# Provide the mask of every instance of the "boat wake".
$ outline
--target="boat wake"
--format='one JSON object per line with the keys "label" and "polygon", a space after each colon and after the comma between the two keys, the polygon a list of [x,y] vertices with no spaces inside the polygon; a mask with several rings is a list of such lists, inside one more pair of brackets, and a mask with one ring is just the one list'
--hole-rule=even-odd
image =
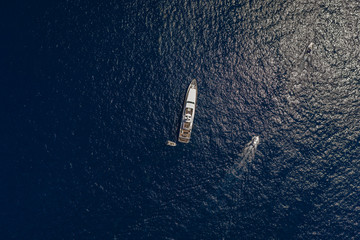
{"label": "boat wake", "polygon": [[260,140],[258,136],[254,136],[250,142],[246,145],[243,151],[239,156],[239,161],[237,161],[227,170],[227,174],[221,182],[218,187],[215,195],[210,198],[212,203],[208,205],[208,210],[217,212],[225,209],[239,196],[233,193],[238,193],[239,188],[243,186],[245,179],[250,167],[252,162],[255,157],[255,153]]}
{"label": "boat wake", "polygon": [[239,154],[239,160],[234,163],[227,171],[227,173],[217,188],[214,195],[211,194],[207,197],[211,198],[205,204],[206,212],[212,216],[209,218],[209,226],[222,229],[221,234],[223,239],[228,239],[229,231],[235,226],[239,211],[239,209],[247,205],[247,201],[244,197],[244,188],[246,184],[246,177],[250,169],[252,161],[254,160],[256,151],[259,143],[259,136],[254,136],[250,142],[246,145],[241,154]]}
{"label": "boat wake", "polygon": [[300,63],[297,70],[300,74],[306,67],[311,66],[312,66],[312,52],[314,48],[314,44],[312,41],[306,48],[300,56],[299,63],[300,61]]}
{"label": "boat wake", "polygon": [[240,161],[235,163],[231,169],[231,173],[234,177],[238,177],[242,175],[243,173],[248,171],[248,167],[250,163],[251,163],[255,156],[255,152],[259,143],[259,138],[258,136],[254,136],[251,141],[247,144],[243,151],[241,155],[239,155],[241,160]]}

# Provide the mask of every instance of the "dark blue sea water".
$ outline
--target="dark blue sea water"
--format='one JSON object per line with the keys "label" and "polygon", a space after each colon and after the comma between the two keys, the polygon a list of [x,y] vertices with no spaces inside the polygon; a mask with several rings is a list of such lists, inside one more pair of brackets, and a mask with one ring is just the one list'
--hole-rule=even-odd
{"label": "dark blue sea water", "polygon": [[[314,1],[309,0],[249,1],[152,1],[138,0],[42,2],[17,1],[1,5],[0,73],[1,85],[0,155],[2,167],[0,171],[1,239],[360,239],[360,60],[360,2],[354,0]],[[199,92],[191,143],[169,147],[164,142],[177,139],[181,111],[186,89],[192,79],[197,79]],[[260,142],[256,149],[250,143],[254,136],[259,136]],[[314,46],[312,50],[307,49],[311,42]]]}

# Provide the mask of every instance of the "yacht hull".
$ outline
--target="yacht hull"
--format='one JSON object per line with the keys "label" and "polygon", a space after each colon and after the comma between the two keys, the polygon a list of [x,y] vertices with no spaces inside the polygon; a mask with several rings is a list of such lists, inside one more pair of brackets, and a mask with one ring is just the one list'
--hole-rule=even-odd
{"label": "yacht hull", "polygon": [[195,113],[196,104],[197,98],[197,83],[195,79],[190,83],[190,84],[187,90],[183,107],[181,122],[178,139],[179,142],[184,143],[189,143],[191,135],[193,124]]}

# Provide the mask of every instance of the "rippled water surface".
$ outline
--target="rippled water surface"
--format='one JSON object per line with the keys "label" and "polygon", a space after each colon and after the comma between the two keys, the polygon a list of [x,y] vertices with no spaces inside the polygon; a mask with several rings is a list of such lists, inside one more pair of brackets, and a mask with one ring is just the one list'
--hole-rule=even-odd
{"label": "rippled water surface", "polygon": [[[360,149],[360,60],[360,3],[356,1],[267,1],[127,1],[123,0],[98,3],[85,1],[64,1],[54,4],[24,4],[9,6],[5,17],[3,47],[6,56],[4,78],[8,81],[2,91],[6,107],[2,125],[3,153],[7,161],[2,173],[5,179],[3,217],[7,223],[4,235],[14,239],[360,239]],[[167,140],[176,141],[185,91],[192,79],[197,79],[199,91],[194,127],[190,143],[171,147],[164,145]],[[254,136],[259,136],[259,145],[253,146]]]}

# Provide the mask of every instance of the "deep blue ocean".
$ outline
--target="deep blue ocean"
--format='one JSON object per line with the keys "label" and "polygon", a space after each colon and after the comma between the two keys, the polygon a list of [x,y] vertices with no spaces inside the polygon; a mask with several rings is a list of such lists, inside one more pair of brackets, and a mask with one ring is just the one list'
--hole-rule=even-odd
{"label": "deep blue ocean", "polygon": [[[0,112],[0,192],[0,239],[187,239],[327,239],[360,239],[360,2],[355,0],[268,0],[258,1],[212,0],[188,1],[184,0],[36,1],[17,1],[1,4],[0,11]],[[187,87],[193,78],[197,80],[199,92],[193,130],[190,143],[170,147],[165,144],[167,140],[177,141],[182,107]],[[260,140],[256,147],[250,143],[256,135]]]}

